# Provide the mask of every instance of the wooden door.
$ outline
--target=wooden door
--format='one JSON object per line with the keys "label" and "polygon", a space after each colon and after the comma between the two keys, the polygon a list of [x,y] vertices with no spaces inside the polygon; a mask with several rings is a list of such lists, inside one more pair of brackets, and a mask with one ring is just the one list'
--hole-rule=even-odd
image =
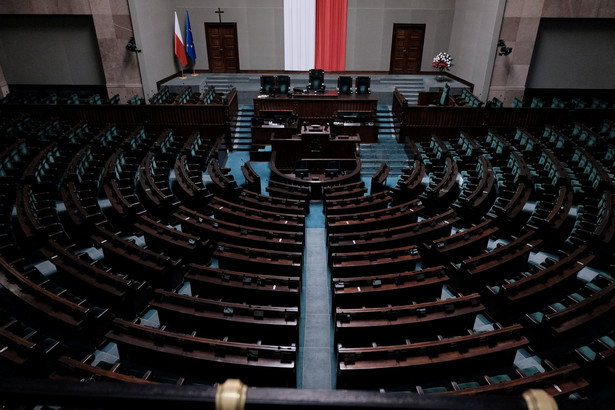
{"label": "wooden door", "polygon": [[207,48],[209,68],[210,72],[220,73],[229,72],[239,72],[239,62],[238,47],[237,28],[236,23],[205,23],[205,27]]}
{"label": "wooden door", "polygon": [[423,46],[425,31],[425,24],[401,24],[395,23],[393,27],[392,47],[390,63],[390,73],[405,74],[410,74],[419,73],[421,69]]}

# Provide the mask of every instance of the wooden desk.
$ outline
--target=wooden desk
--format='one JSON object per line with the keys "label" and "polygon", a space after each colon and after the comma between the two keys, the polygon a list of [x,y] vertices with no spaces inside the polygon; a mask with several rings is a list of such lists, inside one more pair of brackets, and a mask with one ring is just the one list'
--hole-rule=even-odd
{"label": "wooden desk", "polygon": [[277,166],[294,166],[295,161],[303,159],[328,158],[335,159],[355,159],[361,139],[359,135],[332,135],[330,131],[321,126],[315,127],[310,126],[302,129],[300,134],[293,135],[289,138],[275,138],[271,140],[272,150],[279,153],[284,152],[283,162],[281,157],[277,157]]}
{"label": "wooden desk", "polygon": [[362,113],[366,114],[371,118],[375,117],[378,100],[377,96],[373,94],[338,94],[333,90],[328,90],[323,93],[316,93],[285,95],[283,94],[270,96],[257,94],[254,98],[254,116],[260,116],[264,115],[268,112],[278,111],[293,111],[299,118],[331,118],[343,112]]}
{"label": "wooden desk", "polygon": [[[375,120],[378,98],[372,94],[339,94],[334,90],[329,90],[323,93],[314,93],[287,95],[254,95],[254,117],[259,118],[271,118],[274,114],[285,113],[299,118],[299,122],[295,121],[277,124],[269,121],[262,125],[252,127],[252,135],[254,143],[263,144],[268,144],[272,136],[279,138],[287,138],[298,129],[296,124],[302,124],[306,119],[309,125],[331,123],[333,134],[356,134],[361,135],[361,142],[368,143],[377,143],[378,127]],[[344,113],[351,113],[353,117],[347,118],[343,117]]]}

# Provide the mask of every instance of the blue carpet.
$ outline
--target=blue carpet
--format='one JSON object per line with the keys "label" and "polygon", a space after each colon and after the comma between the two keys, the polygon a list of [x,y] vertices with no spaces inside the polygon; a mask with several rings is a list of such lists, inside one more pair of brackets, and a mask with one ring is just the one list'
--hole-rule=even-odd
{"label": "blue carpet", "polygon": [[265,189],[268,185],[271,175],[271,171],[270,166],[268,162],[251,162],[251,165],[255,172],[260,176],[261,180],[261,194],[268,195]]}
{"label": "blue carpet", "polygon": [[333,321],[331,313],[331,299],[330,276],[327,263],[327,254],[324,228],[307,228],[306,233],[303,276],[303,284],[301,298],[301,314],[299,326],[299,350],[297,364],[297,387],[307,389],[332,389],[335,385],[335,370],[337,366],[334,355],[332,355],[334,339],[333,334]]}
{"label": "blue carpet", "polygon": [[227,161],[225,167],[231,169],[231,174],[237,182],[238,185],[243,185],[245,182],[241,169],[241,167],[245,162],[249,161],[249,152],[245,151],[236,151],[229,153]]}
{"label": "blue carpet", "polygon": [[323,204],[320,202],[316,203],[311,201],[310,206],[310,213],[306,217],[306,228],[325,228],[325,216],[323,212]]}

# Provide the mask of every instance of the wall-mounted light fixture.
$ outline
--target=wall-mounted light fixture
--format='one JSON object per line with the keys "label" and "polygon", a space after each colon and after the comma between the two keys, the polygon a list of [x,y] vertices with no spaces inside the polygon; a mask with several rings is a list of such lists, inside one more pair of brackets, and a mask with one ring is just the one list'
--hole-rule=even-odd
{"label": "wall-mounted light fixture", "polygon": [[500,47],[500,51],[499,51],[498,55],[502,56],[506,56],[510,54],[512,52],[512,48],[511,47],[507,47],[505,41],[501,39],[498,42],[497,46]]}
{"label": "wall-mounted light fixture", "polygon": [[135,38],[133,37],[131,37],[128,42],[126,46],[126,49],[129,51],[139,53],[141,52],[141,49],[138,49],[136,45]]}

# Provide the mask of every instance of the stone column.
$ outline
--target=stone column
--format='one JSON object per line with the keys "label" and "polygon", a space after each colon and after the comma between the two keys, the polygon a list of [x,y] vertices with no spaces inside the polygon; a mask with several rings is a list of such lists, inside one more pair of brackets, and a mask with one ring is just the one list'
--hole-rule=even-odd
{"label": "stone column", "polygon": [[9,93],[9,88],[6,80],[3,73],[2,68],[0,65],[0,98],[2,98],[6,97]]}
{"label": "stone column", "polygon": [[499,38],[505,41],[507,46],[513,48],[512,54],[505,56],[496,55],[495,62],[489,94],[489,99],[495,97],[501,100],[505,106],[510,106],[515,97],[522,99],[525,91],[525,87],[541,17],[544,0],[508,0],[506,6]]}
{"label": "stone column", "polygon": [[143,98],[143,88],[136,53],[125,49],[129,39],[134,36],[127,0],[89,0],[106,81],[107,90],[110,97],[119,93],[121,101],[125,102],[136,94]]}

